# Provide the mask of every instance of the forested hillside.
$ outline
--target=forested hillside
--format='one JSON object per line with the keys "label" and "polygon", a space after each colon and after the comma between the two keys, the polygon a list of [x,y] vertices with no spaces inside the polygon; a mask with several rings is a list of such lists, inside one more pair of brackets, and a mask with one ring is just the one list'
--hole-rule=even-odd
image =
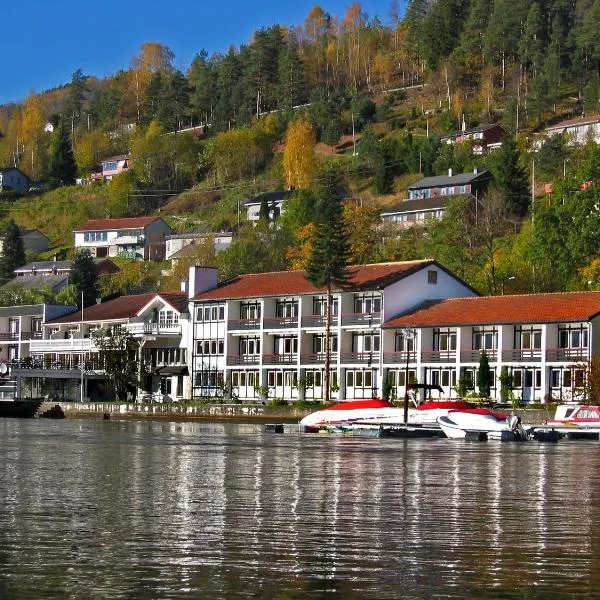
{"label": "forested hillside", "polygon": [[[231,249],[216,258],[206,251],[203,260],[219,263],[223,277],[245,271],[302,266],[311,243],[311,214],[325,172],[333,168],[341,176],[347,199],[346,214],[354,262],[435,257],[486,293],[521,292],[600,286],[598,202],[600,193],[594,184],[600,168],[600,154],[594,141],[574,148],[561,136],[534,145],[537,133],[555,121],[600,110],[600,1],[411,0],[404,16],[393,1],[388,15],[367,15],[357,3],[337,18],[315,5],[302,24],[277,25],[257,31],[250,42],[213,56],[201,49],[186,72],[177,71],[172,50],[156,42],[144,43],[128,68],[101,80],[77,71],[63,88],[32,95],[20,104],[0,106],[0,166],[16,165],[36,181],[62,187],[61,192],[2,201],[3,215],[25,225],[37,224],[58,244],[65,244],[76,221],[91,215],[133,216],[161,211],[178,230],[234,230],[239,234]],[[496,180],[485,199],[456,199],[443,220],[408,230],[389,230],[380,226],[379,209],[405,199],[407,186],[425,175],[467,171],[476,168],[491,170]],[[240,203],[256,194],[286,187],[298,190],[277,229],[247,227]],[[440,144],[440,137],[459,128],[499,122],[507,133],[502,149],[487,156],[474,156],[470,144]],[[65,187],[95,170],[103,157],[127,153],[132,157],[132,169],[107,185],[82,189]],[[554,182],[552,193],[543,193],[545,182]]]}

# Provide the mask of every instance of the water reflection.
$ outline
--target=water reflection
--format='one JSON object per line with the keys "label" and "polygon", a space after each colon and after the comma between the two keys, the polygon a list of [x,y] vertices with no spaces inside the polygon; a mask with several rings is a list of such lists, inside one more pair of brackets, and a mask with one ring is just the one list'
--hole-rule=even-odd
{"label": "water reflection", "polygon": [[594,526],[599,509],[598,443],[563,443],[558,445],[474,443],[429,441],[374,440],[300,435],[290,430],[284,436],[263,433],[261,425],[73,420],[63,422],[0,420],[0,436],[3,460],[0,466],[0,598],[230,598],[234,597],[305,598],[550,598],[597,597],[600,550],[599,535]]}

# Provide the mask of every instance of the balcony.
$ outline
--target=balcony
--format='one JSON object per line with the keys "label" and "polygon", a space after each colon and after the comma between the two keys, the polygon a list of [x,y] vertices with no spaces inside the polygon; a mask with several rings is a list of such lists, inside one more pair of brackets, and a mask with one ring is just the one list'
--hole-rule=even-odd
{"label": "balcony", "polygon": [[270,355],[263,355],[263,364],[270,365],[287,364],[291,364],[296,365],[298,362],[298,354],[272,354]]}
{"label": "balcony", "polygon": [[294,317],[264,317],[264,329],[283,329],[298,328],[298,317],[296,316]]}
{"label": "balcony", "polygon": [[27,340],[42,339],[43,335],[41,331],[36,331],[34,332],[21,332],[21,340]]}
{"label": "balcony", "polygon": [[417,355],[416,351],[402,351],[398,352],[388,352],[384,353],[384,364],[394,364],[405,365],[408,359],[408,363],[412,363],[416,362]]}
{"label": "balcony", "polygon": [[250,354],[246,355],[231,355],[227,356],[227,366],[253,365],[258,365],[260,361],[260,355],[256,354]]}
{"label": "balcony", "polygon": [[[52,360],[48,358],[40,359],[28,357],[11,366],[11,373],[23,377],[39,377],[69,379],[73,378],[80,379],[82,374],[78,361],[74,359],[70,360]],[[103,362],[99,360],[92,361],[86,360],[83,364],[83,376],[88,378],[92,376],[96,377],[105,375]]]}
{"label": "balcony", "polygon": [[[461,350],[460,356],[461,362],[474,363],[479,363],[483,350],[477,350]],[[485,351],[488,357],[488,360],[492,362],[497,360],[497,350],[486,350]]]}
{"label": "balcony", "polygon": [[0,341],[12,341],[19,340],[20,336],[19,332],[3,332],[1,333],[0,334]]}
{"label": "balcony", "polygon": [[589,360],[589,348],[557,348],[555,349],[546,349],[546,360],[550,362],[583,362]]}
{"label": "balcony", "polygon": [[508,349],[502,351],[502,358],[503,362],[520,362],[524,361],[533,362],[541,362],[542,358],[542,349]]}
{"label": "balcony", "polygon": [[349,326],[370,327],[374,325],[379,325],[381,321],[381,312],[375,313],[347,313],[342,315],[342,326]]}
{"label": "balcony", "polygon": [[39,353],[50,352],[55,353],[66,352],[75,353],[83,351],[86,352],[95,349],[90,338],[54,338],[50,339],[35,339],[30,342],[30,353]]}
{"label": "balcony", "polygon": [[[300,360],[301,364],[306,364],[310,365],[317,364],[324,364],[326,355],[323,351],[320,353],[306,353],[301,355]],[[338,359],[338,355],[336,351],[335,353],[332,352],[330,356],[330,362],[333,364],[337,363]]]}
{"label": "balcony", "polygon": [[[301,322],[303,328],[320,328],[326,326],[326,319],[325,315],[308,315],[302,317]],[[337,315],[331,315],[331,326],[337,326],[339,320]]]}
{"label": "balcony", "polygon": [[228,331],[239,331],[256,330],[260,329],[260,318],[253,318],[251,319],[237,319],[228,321]]}
{"label": "balcony", "polygon": [[456,350],[423,350],[421,353],[421,361],[425,363],[443,363],[456,362],[457,355]]}
{"label": "balcony", "polygon": [[139,245],[143,246],[145,242],[145,236],[141,235],[124,235],[122,236],[118,236],[113,240],[113,244],[118,246],[121,245]]}
{"label": "balcony", "polygon": [[181,335],[181,324],[177,323],[168,323],[131,323],[124,325],[131,335],[137,336],[142,335],[177,335],[175,336]]}
{"label": "balcony", "polygon": [[362,352],[358,353],[341,353],[341,363],[346,364],[369,364],[367,365],[375,364],[379,363],[380,353],[378,352]]}

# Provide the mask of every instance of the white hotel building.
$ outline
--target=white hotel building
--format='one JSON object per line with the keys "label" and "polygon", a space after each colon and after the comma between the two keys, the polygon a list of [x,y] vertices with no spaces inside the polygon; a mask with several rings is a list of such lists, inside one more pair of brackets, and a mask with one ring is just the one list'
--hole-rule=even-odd
{"label": "white hotel building", "polygon": [[[353,266],[349,287],[333,293],[332,358],[332,398],[353,400],[381,396],[384,381],[391,377],[397,398],[404,395],[407,364],[409,381],[440,385],[444,396],[456,396],[455,387],[460,377],[468,377],[475,383],[482,350],[486,350],[494,376],[492,396],[500,398],[499,374],[505,366],[512,378],[514,396],[526,402],[574,398],[583,387],[585,366],[596,353],[600,292],[591,292],[483,297],[433,260]],[[197,269],[190,279],[192,331],[189,354],[194,398],[230,393],[240,400],[259,400],[261,388],[268,389],[268,397],[289,400],[323,398],[325,293],[311,285],[299,271],[243,275],[219,284],[214,269]],[[405,339],[405,328],[414,330],[414,339]]]}

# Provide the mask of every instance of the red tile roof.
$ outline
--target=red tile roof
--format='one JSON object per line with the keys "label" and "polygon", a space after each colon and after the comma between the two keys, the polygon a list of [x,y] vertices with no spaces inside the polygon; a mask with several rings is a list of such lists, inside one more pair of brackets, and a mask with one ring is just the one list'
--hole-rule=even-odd
{"label": "red tile roof", "polygon": [[103,219],[89,220],[73,231],[76,232],[112,230],[131,229],[137,229],[144,228],[161,218],[159,217],[135,217],[133,218]]}
{"label": "red tile roof", "polygon": [[[187,312],[188,299],[186,293],[182,292],[171,292],[167,293],[148,293],[136,295],[131,295],[121,296],[105,302],[88,307],[83,309],[83,318],[84,322],[92,322],[110,320],[120,320],[135,317],[139,311],[153,299],[158,296],[179,312]],[[72,323],[81,322],[82,318],[80,310],[48,322],[51,324]]]}
{"label": "red tile roof", "polygon": [[576,292],[456,298],[425,303],[410,313],[404,314],[386,322],[385,327],[404,327],[408,326],[423,327],[496,324],[541,323],[587,321],[600,313],[600,292]]}
{"label": "red tile roof", "polygon": [[553,125],[547,127],[546,130],[560,129],[566,127],[578,125],[589,124],[600,122],[600,115],[596,114],[597,115],[584,116],[578,117],[571,119],[559,122]]}
{"label": "red tile roof", "polygon": [[[304,271],[283,271],[277,272],[242,275],[221,283],[214,289],[195,296],[193,300],[200,301],[271,296],[281,296],[318,293],[325,292],[324,288],[319,289],[306,279]],[[413,273],[434,263],[433,259],[432,260],[385,263],[349,267],[350,275],[349,289],[357,291],[364,289],[381,289]]]}

